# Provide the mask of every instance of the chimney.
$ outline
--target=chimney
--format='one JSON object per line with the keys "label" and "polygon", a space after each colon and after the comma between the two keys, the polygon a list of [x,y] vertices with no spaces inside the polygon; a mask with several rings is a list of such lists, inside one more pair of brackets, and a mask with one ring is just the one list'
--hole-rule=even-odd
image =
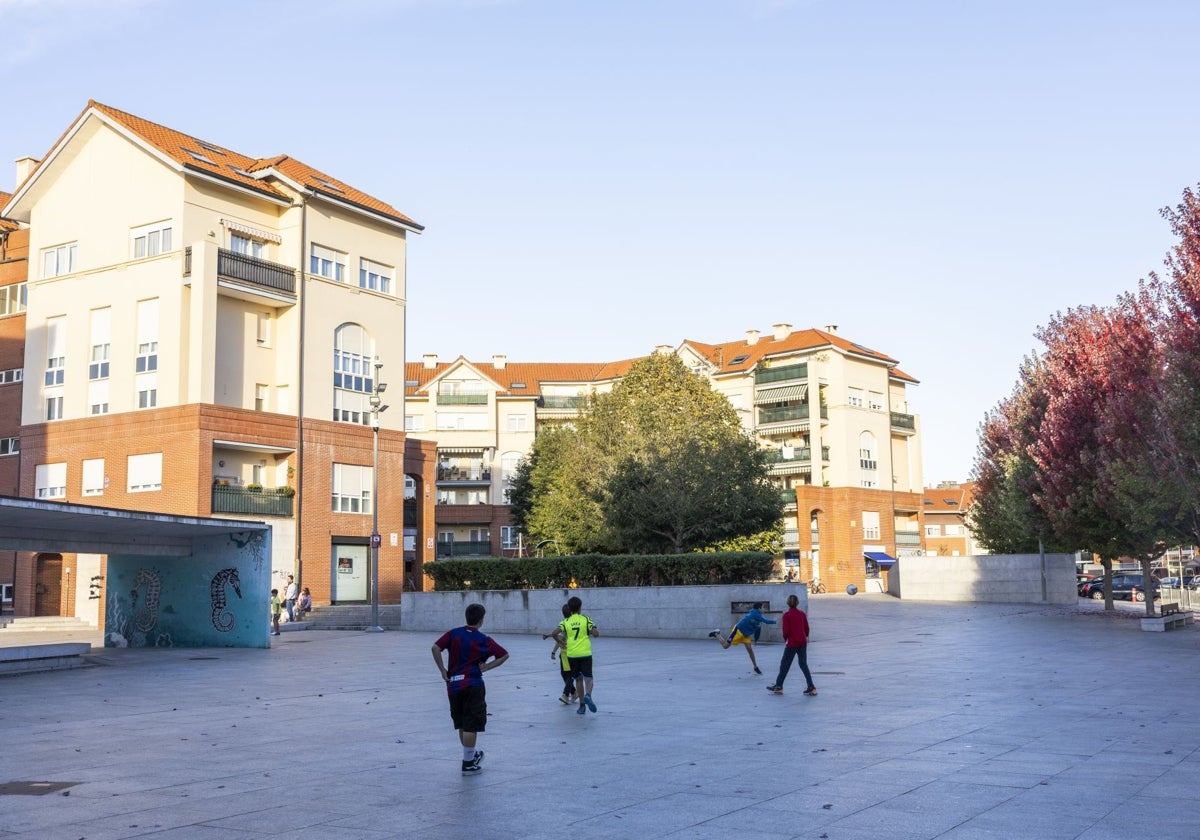
{"label": "chimney", "polygon": [[760,332],[752,329],[746,331],[746,339],[747,345],[753,346],[753,345],[757,344],[759,338]]}
{"label": "chimney", "polygon": [[792,325],[785,323],[774,324],[773,327],[774,332],[773,336],[775,340],[781,340],[787,337],[791,333]]}
{"label": "chimney", "polygon": [[837,333],[838,327],[836,324],[830,324],[825,326],[825,331],[829,333]]}
{"label": "chimney", "polygon": [[673,346],[668,344],[657,345],[654,352],[657,354],[666,355],[670,355],[673,351]]}
{"label": "chimney", "polygon": [[503,370],[506,366],[506,355],[502,354],[493,354],[492,363],[493,368],[497,370]]}
{"label": "chimney", "polygon": [[41,160],[28,156],[16,159],[16,186],[19,187],[28,177],[39,164]]}
{"label": "chimney", "polygon": [[424,369],[429,370],[435,369],[437,365],[437,354],[424,354],[422,357]]}

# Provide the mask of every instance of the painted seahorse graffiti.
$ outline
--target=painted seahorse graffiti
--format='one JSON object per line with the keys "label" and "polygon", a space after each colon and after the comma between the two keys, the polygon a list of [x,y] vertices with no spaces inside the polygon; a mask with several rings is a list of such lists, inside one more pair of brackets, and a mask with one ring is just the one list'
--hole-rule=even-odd
{"label": "painted seahorse graffiti", "polygon": [[227,632],[234,628],[235,620],[233,613],[227,610],[226,585],[231,585],[238,598],[242,597],[239,574],[237,568],[226,568],[217,573],[213,578],[210,585],[210,595],[212,607],[212,623],[219,632]]}
{"label": "painted seahorse graffiti", "polygon": [[[135,576],[133,589],[131,591],[131,605],[134,610],[134,623],[136,628],[143,632],[148,632],[156,625],[161,591],[161,581],[157,572],[147,569],[139,569]],[[145,598],[143,608],[137,611],[138,591],[145,586]]]}

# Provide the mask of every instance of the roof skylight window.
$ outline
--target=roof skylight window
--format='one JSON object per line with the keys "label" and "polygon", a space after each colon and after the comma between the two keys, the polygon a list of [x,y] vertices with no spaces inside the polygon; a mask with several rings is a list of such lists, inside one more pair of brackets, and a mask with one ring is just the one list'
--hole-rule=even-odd
{"label": "roof skylight window", "polygon": [[215,163],[209,158],[203,154],[194,150],[183,147],[181,147],[183,151],[198,161],[206,163],[215,166]]}
{"label": "roof skylight window", "polygon": [[338,193],[344,193],[343,189],[327,180],[319,177],[314,177],[314,180],[319,184]]}
{"label": "roof skylight window", "polygon": [[198,144],[204,149],[211,152],[221,155],[225,155],[225,151],[220,148],[210,144],[202,141],[198,141]]}
{"label": "roof skylight window", "polygon": [[739,365],[743,363],[749,358],[749,354],[740,354],[730,361],[728,365],[733,366]]}

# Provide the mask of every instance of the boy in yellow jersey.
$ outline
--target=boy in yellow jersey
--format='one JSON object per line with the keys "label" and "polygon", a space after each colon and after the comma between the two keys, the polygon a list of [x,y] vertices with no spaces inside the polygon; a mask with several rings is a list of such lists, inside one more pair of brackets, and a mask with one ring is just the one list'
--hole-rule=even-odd
{"label": "boy in yellow jersey", "polygon": [[553,636],[564,648],[564,652],[570,663],[576,686],[576,692],[581,701],[577,714],[584,715],[589,708],[595,714],[596,707],[591,697],[593,682],[591,638],[598,636],[598,629],[592,620],[581,613],[582,601],[578,596],[572,596],[567,603],[570,615],[562,621]]}

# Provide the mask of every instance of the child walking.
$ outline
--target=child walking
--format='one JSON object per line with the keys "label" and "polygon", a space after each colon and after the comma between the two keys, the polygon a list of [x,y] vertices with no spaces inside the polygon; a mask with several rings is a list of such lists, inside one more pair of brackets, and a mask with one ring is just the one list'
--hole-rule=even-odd
{"label": "child walking", "polygon": [[[479,631],[486,611],[482,604],[472,603],[465,610],[466,625],[446,632],[432,645],[432,655],[446,684],[452,722],[459,735],[462,748],[462,775],[473,775],[480,772],[484,753],[475,749],[478,734],[485,731],[487,714],[486,695],[483,673],[500,666],[508,659],[509,653],[494,640]],[[448,665],[443,658],[443,651],[448,651]]]}
{"label": "child walking", "polygon": [[271,635],[280,635],[280,621],[282,610],[282,602],[279,596],[278,589],[272,589],[270,592],[270,603],[271,625],[272,628]]}

